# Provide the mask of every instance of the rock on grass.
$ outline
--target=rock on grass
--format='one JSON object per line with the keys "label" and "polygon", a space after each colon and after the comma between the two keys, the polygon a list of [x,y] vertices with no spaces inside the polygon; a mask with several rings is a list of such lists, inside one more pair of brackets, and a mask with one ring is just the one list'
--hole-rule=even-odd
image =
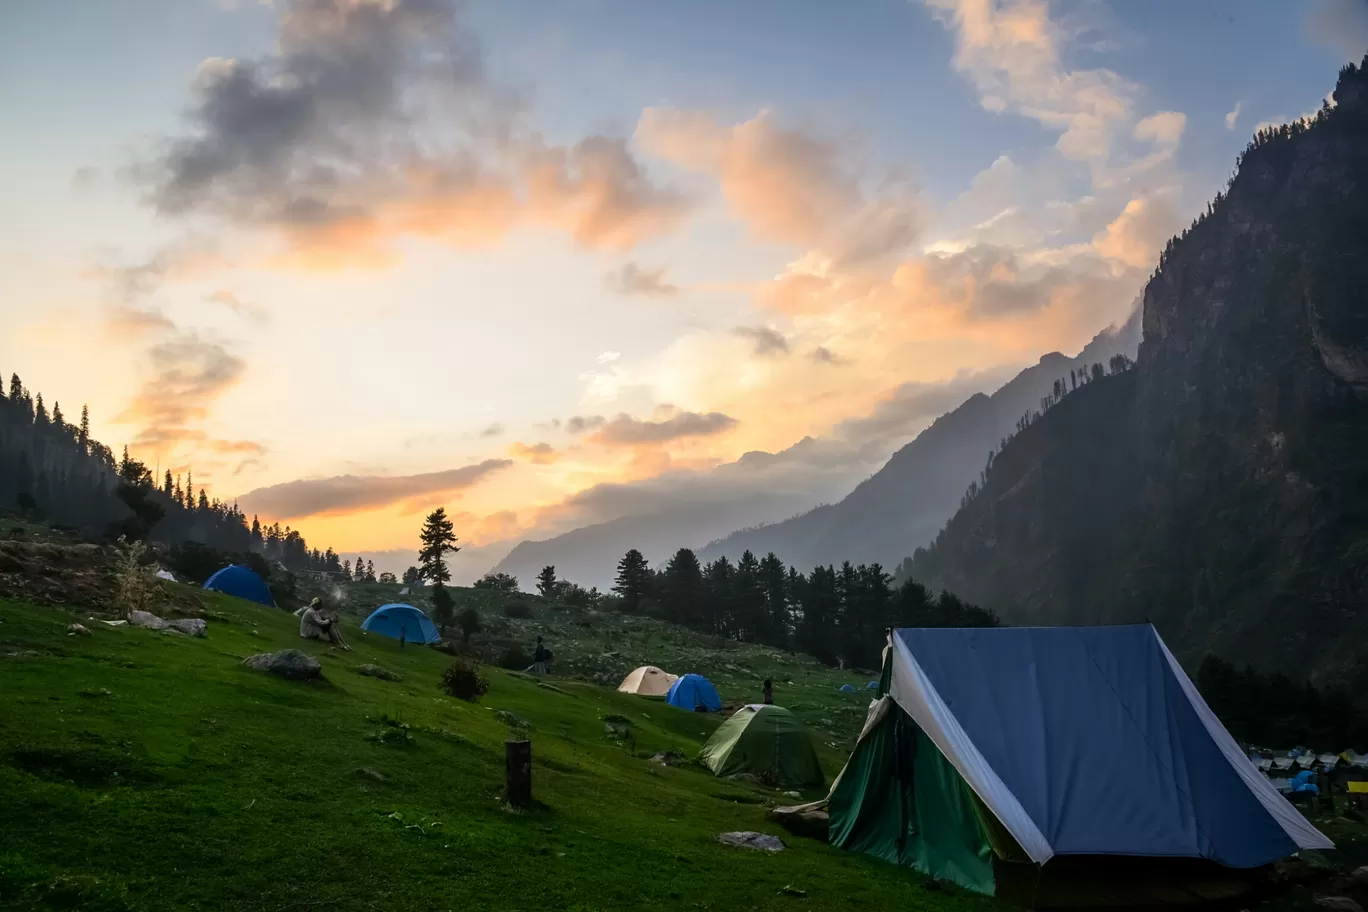
{"label": "rock on grass", "polygon": [[244,660],[243,664],[252,669],[266,672],[292,680],[314,680],[323,678],[322,665],[310,656],[296,649],[286,649],[273,653],[265,653],[251,656]]}
{"label": "rock on grass", "polygon": [[355,669],[358,674],[388,681],[402,681],[402,676],[378,665],[372,664],[364,664],[359,666]]}
{"label": "rock on grass", "polygon": [[720,844],[772,852],[784,851],[785,847],[782,841],[773,836],[752,831],[736,831],[719,834],[717,840]]}

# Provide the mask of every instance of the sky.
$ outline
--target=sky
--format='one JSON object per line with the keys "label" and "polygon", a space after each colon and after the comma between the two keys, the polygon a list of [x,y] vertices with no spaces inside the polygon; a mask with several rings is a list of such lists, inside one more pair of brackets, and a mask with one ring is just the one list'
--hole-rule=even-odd
{"label": "sky", "polygon": [[1368,52],[1368,0],[1152,0],[905,0],[634,3],[629,0],[136,0],[18,0],[0,5],[0,357],[0,366],[73,416],[88,402],[94,436],[262,517],[301,529],[313,545],[409,561],[424,512],[445,505],[465,547],[457,573],[481,573],[514,544],[617,517],[754,498],[756,523],[839,497],[941,413],[1055,349],[1070,353],[1130,313],[1166,239],[1191,221],[1223,183],[1255,129],[1315,112],[1344,64]]}

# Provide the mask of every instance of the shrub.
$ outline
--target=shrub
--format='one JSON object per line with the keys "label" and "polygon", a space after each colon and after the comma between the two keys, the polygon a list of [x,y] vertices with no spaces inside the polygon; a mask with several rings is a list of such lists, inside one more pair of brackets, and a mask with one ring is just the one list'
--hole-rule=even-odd
{"label": "shrub", "polygon": [[517,578],[506,573],[489,573],[474,583],[472,588],[485,589],[504,592],[516,592],[518,588]]}
{"label": "shrub", "polygon": [[147,547],[140,541],[129,542],[120,537],[119,552],[115,565],[116,590],[115,601],[121,615],[126,617],[134,610],[145,611],[153,607],[155,596],[159,592],[152,565],[144,563]]}
{"label": "shrub", "polygon": [[514,602],[505,605],[503,609],[504,615],[509,618],[524,619],[528,619],[532,618],[533,614],[531,607],[523,602]]}
{"label": "shrub", "polygon": [[451,696],[472,702],[476,701],[488,691],[489,681],[481,676],[478,662],[469,658],[462,657],[457,659],[444,671],[439,687]]}
{"label": "shrub", "polygon": [[514,645],[505,650],[496,662],[501,668],[520,671],[527,668],[533,663],[531,658],[520,645]]}

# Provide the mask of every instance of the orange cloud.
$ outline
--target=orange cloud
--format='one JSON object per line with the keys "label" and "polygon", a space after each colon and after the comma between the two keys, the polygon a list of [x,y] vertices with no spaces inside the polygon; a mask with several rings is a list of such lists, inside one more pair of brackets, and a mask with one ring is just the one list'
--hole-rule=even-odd
{"label": "orange cloud", "polygon": [[509,454],[536,465],[548,465],[557,461],[561,454],[548,443],[542,442],[532,445],[528,445],[521,442],[515,442],[509,446]]}
{"label": "orange cloud", "polygon": [[873,195],[864,192],[865,169],[852,167],[842,146],[800,130],[784,127],[772,113],[763,112],[743,123],[725,126],[703,112],[647,108],[639,119],[636,138],[646,149],[685,168],[716,176],[729,207],[759,238],[806,249],[819,249],[841,262],[860,262],[904,249],[915,238],[922,219],[919,200],[913,188],[889,180]]}
{"label": "orange cloud", "polygon": [[1103,256],[1133,269],[1150,269],[1157,265],[1158,255],[1165,243],[1179,227],[1179,219],[1173,207],[1162,197],[1131,199],[1122,212],[1093,239],[1093,247]]}

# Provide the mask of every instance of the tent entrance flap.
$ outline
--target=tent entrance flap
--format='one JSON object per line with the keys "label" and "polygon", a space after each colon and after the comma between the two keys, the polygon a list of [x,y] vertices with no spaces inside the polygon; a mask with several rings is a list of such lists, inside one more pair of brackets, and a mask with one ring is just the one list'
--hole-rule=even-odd
{"label": "tent entrance flap", "polygon": [[904,713],[895,707],[862,738],[829,798],[831,844],[889,861],[990,896],[995,894],[993,850],[979,819],[972,792],[926,734]]}

